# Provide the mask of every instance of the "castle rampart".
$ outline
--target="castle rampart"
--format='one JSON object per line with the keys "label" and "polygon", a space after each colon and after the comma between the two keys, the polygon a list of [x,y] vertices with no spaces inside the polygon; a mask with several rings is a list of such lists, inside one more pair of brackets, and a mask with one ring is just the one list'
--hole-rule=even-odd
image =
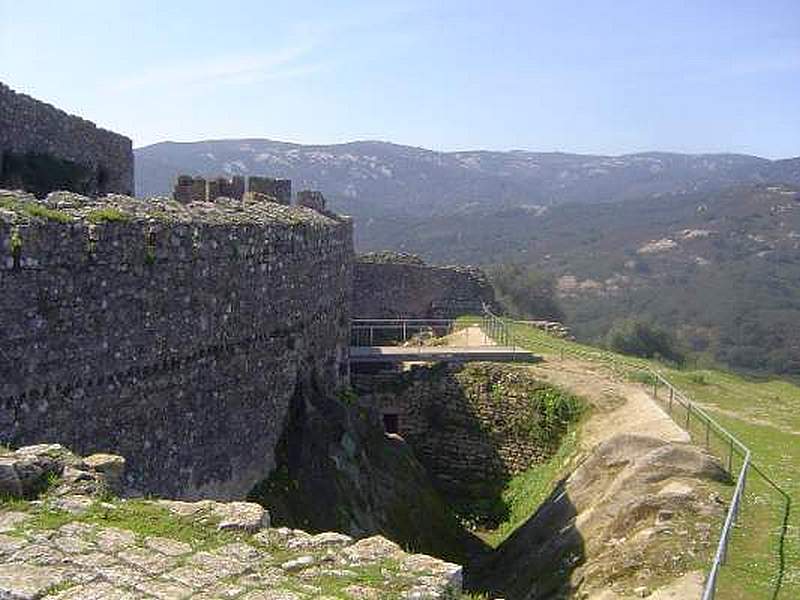
{"label": "castle rampart", "polygon": [[457,316],[463,314],[482,314],[482,303],[494,303],[494,291],[483,272],[476,268],[456,266],[452,267],[429,266],[415,256],[387,252],[362,255],[356,261],[354,274],[353,315],[360,318],[391,318],[400,316],[421,318]]}
{"label": "castle rampart", "polygon": [[196,201],[208,201],[213,202],[219,197],[239,200],[245,199],[245,193],[249,194],[250,199],[258,197],[263,198],[268,198],[273,202],[285,205],[291,205],[292,197],[291,180],[256,176],[249,177],[246,182],[244,176],[234,176],[230,179],[223,177],[208,179],[200,176],[178,175],[173,190],[173,199],[185,203]]}
{"label": "castle rampart", "polygon": [[275,447],[299,381],[312,382],[317,389],[334,390],[345,378],[348,346],[349,302],[352,274],[352,228],[349,220],[328,217],[308,209],[269,203],[247,205],[226,201],[184,204],[164,199],[145,201],[116,196],[94,200],[67,193],[54,193],[43,203],[0,191],[0,408],[0,442],[16,445],[46,441],[62,442],[81,452],[121,451],[129,460],[129,486],[142,492],[181,497],[240,497],[273,469]]}
{"label": "castle rampart", "polygon": [[291,180],[287,179],[277,179],[266,177],[251,176],[248,180],[248,191],[264,194],[275,198],[278,203],[286,205],[291,204],[292,198],[292,191]]}
{"label": "castle rampart", "polygon": [[41,101],[19,93],[0,83],[0,187],[26,189],[41,197],[56,189],[67,189],[91,196],[103,195],[108,193],[134,194],[134,179],[132,143],[127,137],[99,128],[89,121],[69,114]]}

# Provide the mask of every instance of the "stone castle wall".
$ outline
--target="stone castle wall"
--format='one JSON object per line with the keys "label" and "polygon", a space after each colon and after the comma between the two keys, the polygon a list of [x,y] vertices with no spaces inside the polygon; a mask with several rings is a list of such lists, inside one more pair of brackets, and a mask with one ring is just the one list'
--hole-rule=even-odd
{"label": "stone castle wall", "polygon": [[247,206],[231,202],[182,204],[163,200],[150,202],[118,197],[94,201],[71,194],[52,194],[43,205],[52,210],[43,217],[30,217],[28,200],[15,198],[16,208],[0,211],[0,442],[16,446],[43,441],[61,442],[84,454],[109,450],[124,454],[129,461],[128,484],[138,491],[177,497],[240,497],[270,472],[290,401],[301,380],[312,380],[319,390],[334,390],[346,377],[352,257],[352,228],[350,220],[331,218],[304,208],[291,208],[272,203]]}
{"label": "stone castle wall", "polygon": [[248,191],[267,195],[272,197],[279,203],[286,205],[290,205],[292,200],[292,184],[290,179],[277,179],[268,177],[252,176],[248,178]]}
{"label": "stone castle wall", "polygon": [[353,384],[363,406],[379,411],[383,415],[392,415],[398,426],[398,433],[410,444],[418,458],[445,488],[461,489],[504,480],[547,458],[552,450],[530,433],[535,426],[539,408],[533,392],[544,385],[534,379],[526,367],[485,363],[473,363],[464,366],[443,364],[435,367],[419,367],[403,373],[362,370],[353,374]]}
{"label": "stone castle wall", "polygon": [[425,318],[457,316],[461,314],[482,314],[482,303],[492,304],[494,300],[494,291],[484,274],[479,269],[468,267],[446,267],[430,266],[415,257],[388,253],[363,255],[357,258],[354,275],[353,306],[353,316],[360,318],[381,318],[406,317]]}
{"label": "stone castle wall", "polygon": [[[262,197],[271,201],[288,206],[292,204],[291,179],[275,179],[267,177],[251,176],[246,179],[242,176],[235,176],[231,178],[221,177],[207,179],[201,176],[179,175],[173,187],[172,199],[185,203],[196,201],[214,201],[220,197],[241,200],[245,199],[246,193],[250,198],[257,197]],[[298,203],[303,207],[307,204]]]}
{"label": "stone castle wall", "polygon": [[[132,143],[127,137],[99,128],[91,122],[65,112],[29,96],[15,92],[0,82],[0,187],[31,189],[28,183],[45,184],[45,188],[36,190],[44,193],[57,189],[68,189],[92,196],[116,193],[132,195],[134,191],[134,177]],[[43,163],[35,158],[43,156],[57,163]]]}

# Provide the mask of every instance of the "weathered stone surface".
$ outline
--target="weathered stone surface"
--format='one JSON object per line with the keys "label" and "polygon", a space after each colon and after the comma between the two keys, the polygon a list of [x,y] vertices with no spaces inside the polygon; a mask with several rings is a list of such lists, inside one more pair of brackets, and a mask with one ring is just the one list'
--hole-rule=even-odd
{"label": "weathered stone surface", "polygon": [[[131,139],[97,127],[92,123],[79,117],[68,114],[52,106],[23,94],[16,93],[0,82],[0,165],[9,160],[9,153],[23,155],[30,152],[46,155],[80,165],[85,171],[74,189],[90,195],[106,194],[110,192],[132,194],[134,190],[133,155]],[[9,181],[0,180],[0,185],[17,188],[20,184],[6,168],[0,171]]]}
{"label": "weathered stone surface", "polygon": [[353,316],[361,318],[415,317],[420,318],[451,317],[463,314],[482,314],[482,303],[492,304],[494,300],[494,291],[484,273],[477,268],[456,266],[450,267],[428,266],[418,258],[390,253],[374,253],[359,256],[355,264],[353,289]]}
{"label": "weathered stone surface", "polygon": [[0,513],[0,533],[11,531],[17,528],[22,523],[29,518],[29,514],[22,512],[11,511]]}
{"label": "weathered stone surface", "polygon": [[52,596],[52,600],[138,600],[142,598],[142,595],[131,591],[117,588],[106,582],[94,582],[86,585],[78,585],[67,590]]}
{"label": "weathered stone surface", "polygon": [[[319,582],[340,579],[343,583],[354,581],[368,573],[375,587],[351,584],[346,592],[350,598],[442,598],[446,590],[460,590],[460,567],[423,555],[407,555],[395,544],[378,536],[355,542],[347,536],[330,532],[312,536],[302,532],[263,530],[256,536],[245,534],[237,541],[225,543],[210,550],[197,551],[188,544],[167,537],[155,536],[140,538],[117,529],[72,522],[54,531],[30,532],[27,537],[0,536],[0,598],[40,598],[46,590],[54,590],[47,598],[57,600],[130,600],[142,598],[213,600],[240,598],[325,598]],[[287,550],[288,542],[298,539],[313,542],[304,549]],[[375,565],[381,565],[382,581],[375,579]],[[274,557],[264,547],[265,543],[281,557]]]}
{"label": "weathered stone surface", "polygon": [[[314,381],[319,389],[334,390],[346,379],[353,252],[351,221],[306,209],[273,203],[199,202],[185,205],[166,199],[142,200],[118,196],[94,199],[68,193],[53,193],[42,203],[29,196],[3,191],[1,196],[24,208],[0,210],[0,337],[0,402],[10,419],[0,418],[0,439],[15,446],[43,439],[57,440],[80,453],[117,452],[127,460],[124,482],[131,491],[176,498],[241,498],[274,468],[274,451],[299,380]],[[0,489],[20,490],[0,455]],[[56,212],[58,219],[31,216],[31,206]],[[111,476],[117,472],[107,460],[95,465]]]}
{"label": "weathered stone surface", "polygon": [[0,456],[0,494],[7,497],[15,498],[19,498],[23,496],[23,488],[14,466],[14,462],[13,458],[6,456]]}
{"label": "weathered stone surface", "polygon": [[168,538],[158,537],[149,537],[145,539],[144,544],[149,548],[165,555],[174,557],[184,555],[191,551],[191,545],[186,543],[173,540]]}
{"label": "weathered stone surface", "polygon": [[370,563],[393,558],[398,558],[404,554],[400,546],[380,536],[373,536],[360,540],[351,546],[344,549],[343,554],[346,559],[352,564],[356,565]]}
{"label": "weathered stone surface", "polygon": [[254,532],[262,528],[269,526],[269,513],[261,506],[255,503],[247,502],[231,502],[218,505],[214,510],[214,514],[220,517],[220,521],[218,527],[221,530],[240,530]]}
{"label": "weathered stone surface", "polygon": [[63,569],[49,568],[27,564],[0,564],[0,598],[7,598],[11,600],[37,600],[47,590],[66,581],[66,577]]}
{"label": "weathered stone surface", "polygon": [[[90,496],[106,489],[106,475],[89,466],[87,470],[76,468],[82,463],[78,457],[59,444],[39,444],[32,446],[26,446],[0,456],[0,494],[13,498],[33,498],[56,482],[55,488],[51,491],[53,496],[58,497],[55,507],[70,512],[79,513],[84,511],[91,502]],[[113,457],[123,461],[121,457]]]}
{"label": "weathered stone surface", "polygon": [[236,530],[254,532],[269,526],[270,520],[269,513],[261,505],[250,502],[218,502],[206,500],[195,502],[190,502],[166,500],[161,500],[156,503],[174,514],[186,518],[190,518],[202,515],[218,521],[218,530]]}
{"label": "weathered stone surface", "polygon": [[314,564],[315,560],[313,556],[305,555],[285,562],[281,564],[281,568],[285,571],[289,572],[298,571]]}
{"label": "weathered stone surface", "polygon": [[125,468],[125,461],[124,457],[117,455],[105,453],[97,453],[83,458],[83,463],[93,470],[102,474],[111,491],[119,493],[122,489],[123,485],[123,479]]}

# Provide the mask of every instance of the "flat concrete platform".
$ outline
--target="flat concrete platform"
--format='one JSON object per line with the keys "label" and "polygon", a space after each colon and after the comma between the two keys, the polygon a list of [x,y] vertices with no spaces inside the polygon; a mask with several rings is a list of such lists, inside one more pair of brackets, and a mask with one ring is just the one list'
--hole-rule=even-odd
{"label": "flat concrete platform", "polygon": [[381,362],[448,362],[452,363],[481,361],[494,362],[538,362],[542,358],[526,350],[518,347],[492,346],[390,346],[350,346],[350,363]]}

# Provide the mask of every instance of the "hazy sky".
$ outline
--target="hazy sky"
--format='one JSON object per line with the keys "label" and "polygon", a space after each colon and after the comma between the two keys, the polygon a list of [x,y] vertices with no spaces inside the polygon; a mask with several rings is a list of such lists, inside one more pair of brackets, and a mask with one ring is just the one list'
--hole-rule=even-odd
{"label": "hazy sky", "polygon": [[322,2],[152,1],[0,0],[0,82],[132,137],[137,146],[164,140],[186,141],[228,137],[261,137],[306,143],[330,143],[360,139],[378,139],[445,150],[466,148],[553,150],[614,154],[654,149],[693,152],[732,151],[775,157],[800,156],[800,0],[730,0],[482,1]]}

